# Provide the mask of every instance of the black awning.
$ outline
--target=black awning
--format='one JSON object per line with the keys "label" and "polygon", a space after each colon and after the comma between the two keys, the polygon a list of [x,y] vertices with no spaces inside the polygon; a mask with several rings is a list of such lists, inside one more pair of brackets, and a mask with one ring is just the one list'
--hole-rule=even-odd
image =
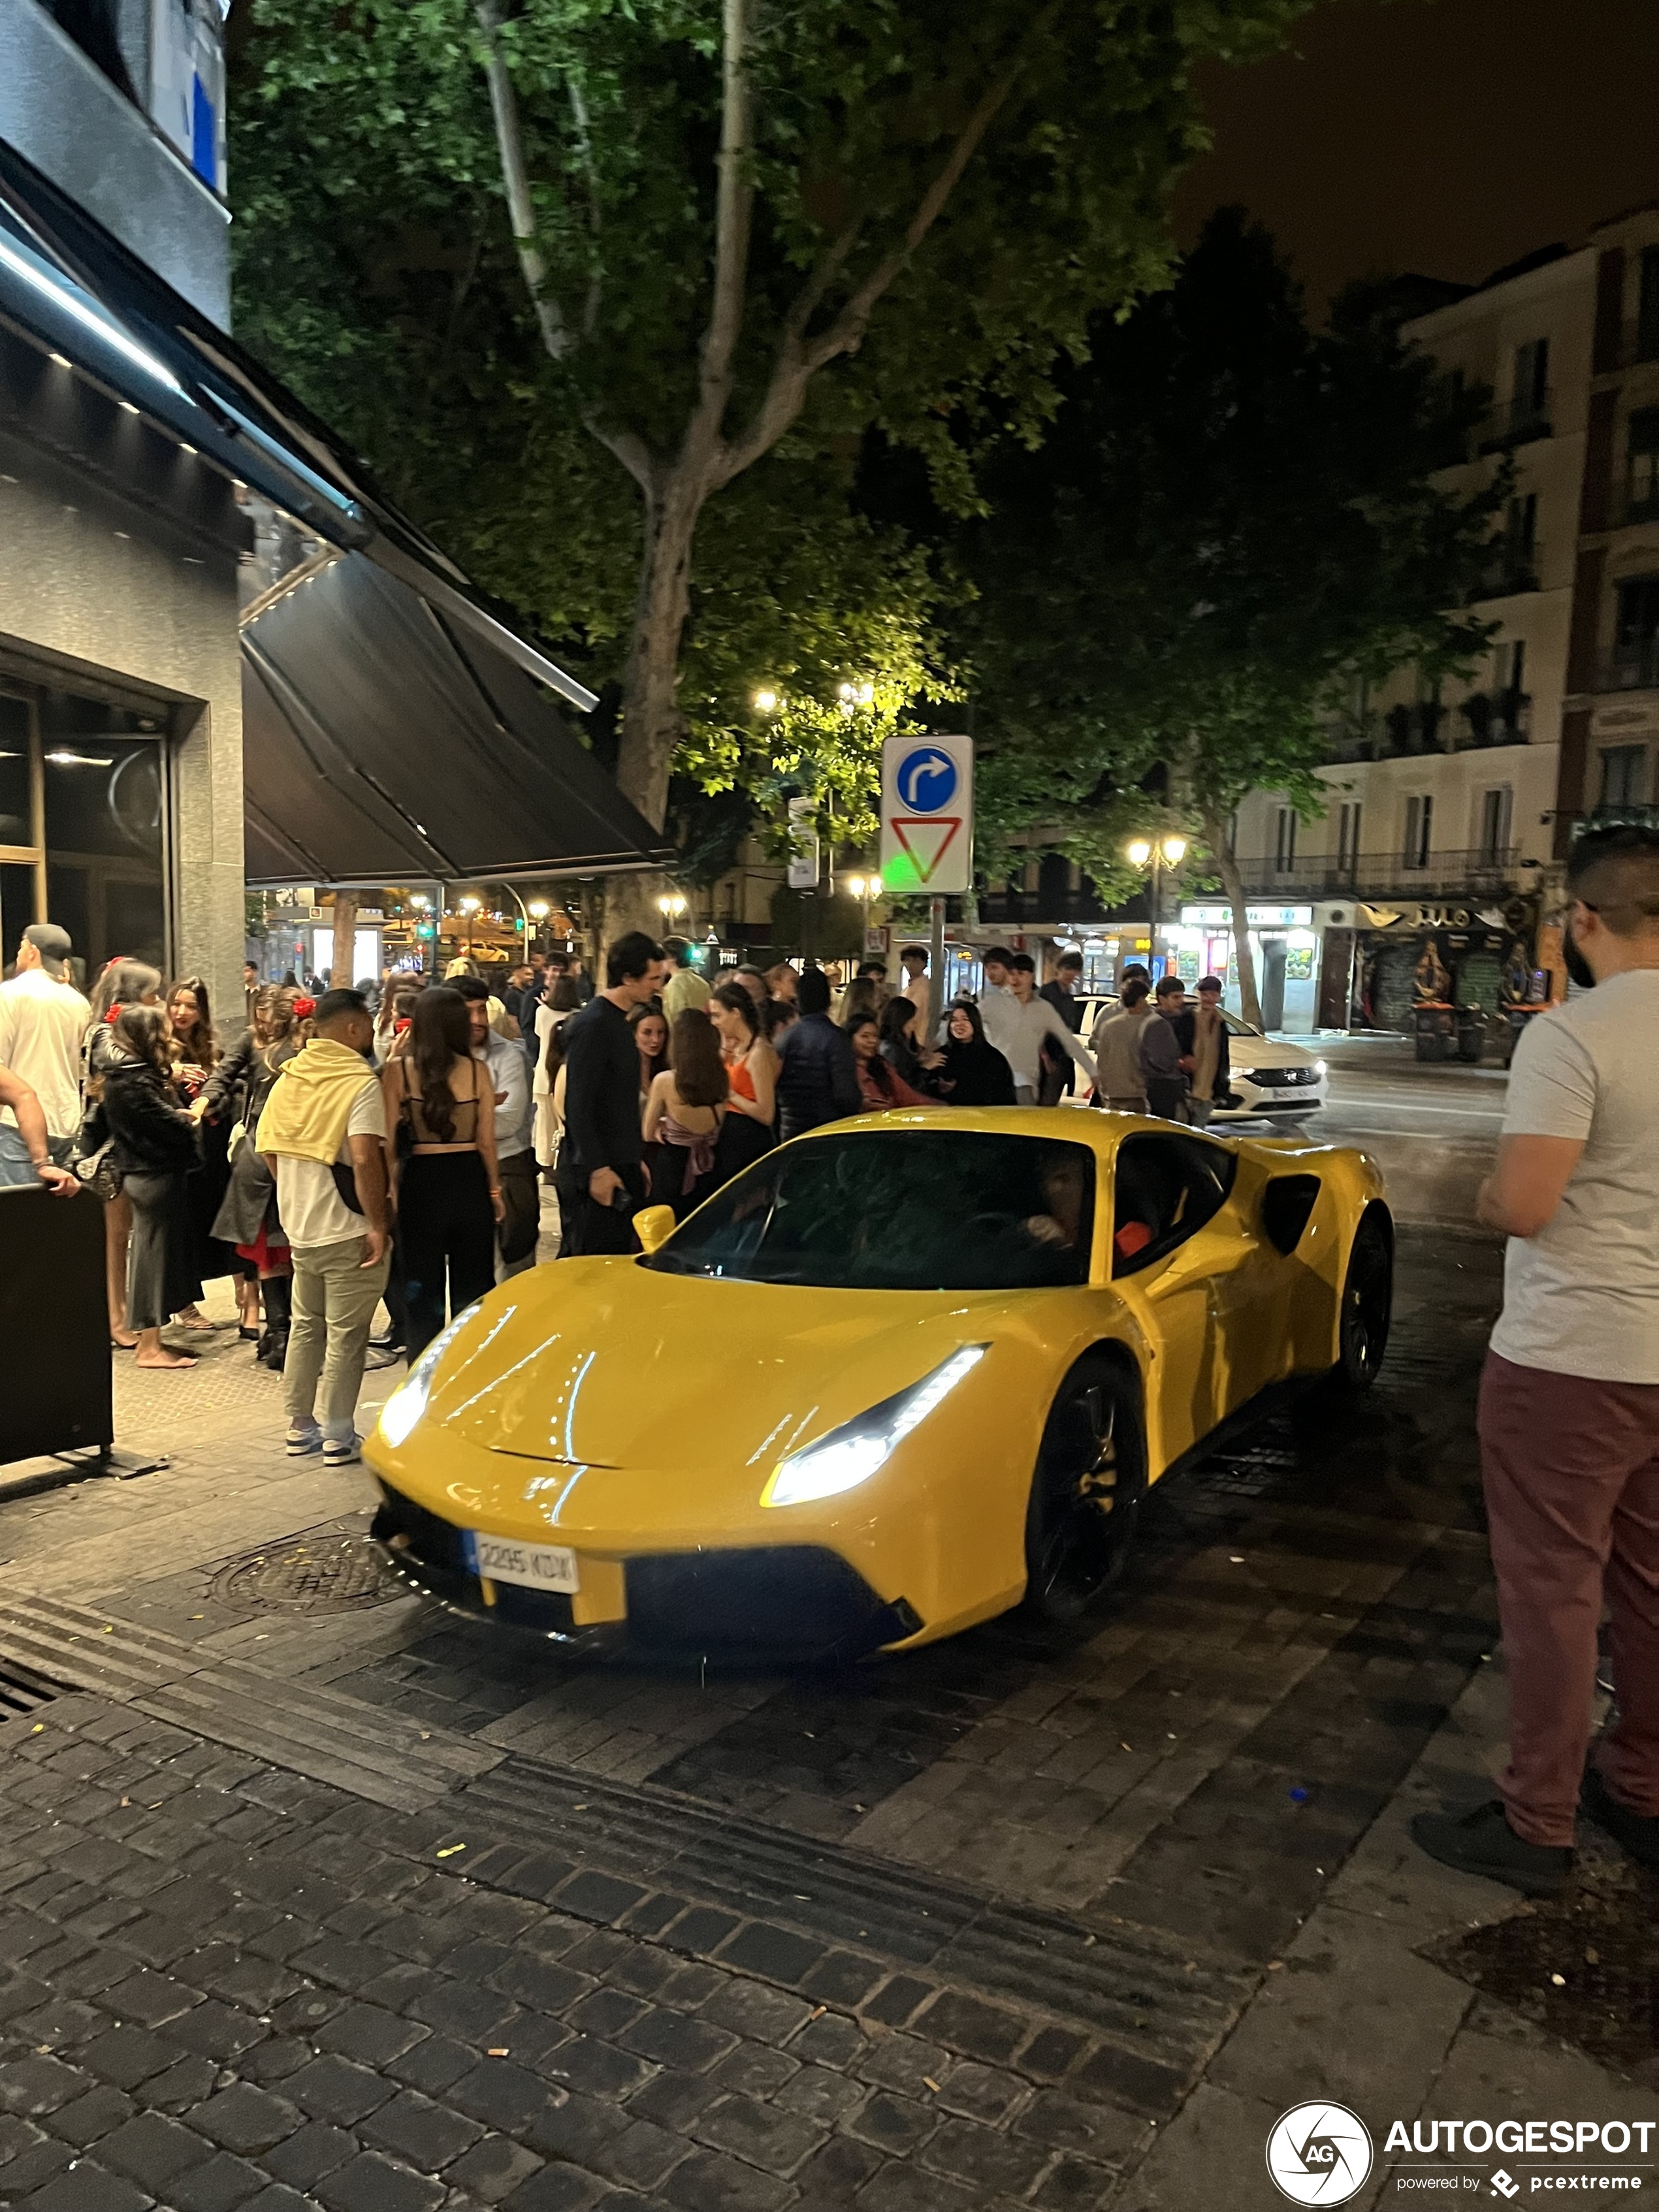
{"label": "black awning", "polygon": [[311,575],[258,613],[243,631],[244,746],[250,882],[346,881],[592,872],[659,864],[662,843],[583,746],[556,701],[502,653],[453,625],[427,600],[360,555],[348,555]]}
{"label": "black awning", "polygon": [[559,700],[585,711],[594,696],[553,659],[509,611],[488,599],[380,492],[329,429],[282,385],[12,149],[0,143],[0,318],[43,350],[74,363],[95,392],[112,394],[191,453],[298,518],[339,556],[288,591],[279,586],[243,626],[247,876],[251,882],[347,882],[597,872],[662,865],[670,850],[580,743]]}

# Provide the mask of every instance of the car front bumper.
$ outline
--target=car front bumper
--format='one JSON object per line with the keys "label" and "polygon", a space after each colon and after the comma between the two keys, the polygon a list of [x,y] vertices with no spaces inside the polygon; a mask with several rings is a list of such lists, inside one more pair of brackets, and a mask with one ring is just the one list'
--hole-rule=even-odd
{"label": "car front bumper", "polygon": [[463,1529],[406,1497],[381,1477],[382,1502],[370,1531],[408,1585],[454,1609],[549,1641],[601,1653],[630,1652],[661,1657],[838,1661],[854,1660],[916,1637],[924,1623],[905,1599],[885,1602],[839,1553],[810,1544],[639,1553],[619,1561],[607,1619],[579,1618],[580,1606],[570,1595],[481,1580],[468,1563]]}
{"label": "car front bumper", "polygon": [[1234,1075],[1231,1085],[1227,1104],[1217,1106],[1212,1120],[1221,1121],[1304,1115],[1317,1110],[1328,1103],[1328,1080],[1322,1075],[1311,1083],[1278,1084]]}

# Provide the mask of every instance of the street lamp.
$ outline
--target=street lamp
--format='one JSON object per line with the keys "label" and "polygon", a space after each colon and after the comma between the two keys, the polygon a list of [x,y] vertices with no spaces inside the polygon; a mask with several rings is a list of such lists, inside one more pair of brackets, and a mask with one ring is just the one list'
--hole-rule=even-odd
{"label": "street lamp", "polygon": [[775,690],[769,687],[762,687],[754,694],[753,703],[757,711],[763,714],[769,715],[776,711],[779,704],[779,696]]}
{"label": "street lamp", "polygon": [[1151,933],[1155,957],[1161,925],[1162,875],[1164,867],[1174,868],[1179,866],[1188,849],[1188,839],[1176,833],[1168,833],[1155,842],[1143,837],[1132,840],[1126,848],[1127,856],[1136,867],[1151,866]]}
{"label": "street lamp", "polygon": [[860,902],[862,910],[863,951],[867,951],[870,924],[870,908],[872,900],[879,895],[883,888],[883,879],[878,872],[869,877],[855,874],[846,878],[846,888],[850,896]]}
{"label": "street lamp", "polygon": [[677,891],[660,894],[656,902],[666,925],[678,921],[687,911],[688,902],[684,895]]}

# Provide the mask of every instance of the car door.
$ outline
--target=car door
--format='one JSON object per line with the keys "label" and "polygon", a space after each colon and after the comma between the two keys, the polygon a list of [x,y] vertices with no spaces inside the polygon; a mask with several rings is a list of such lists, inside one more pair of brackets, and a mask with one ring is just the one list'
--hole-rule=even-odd
{"label": "car door", "polygon": [[1147,1412],[1155,1466],[1160,1470],[1194,1444],[1250,1392],[1231,1352],[1237,1334],[1231,1322],[1246,1286],[1234,1279],[1252,1246],[1228,1202],[1238,1162],[1229,1147],[1192,1132],[1173,1128],[1133,1133],[1119,1144],[1114,1160],[1112,1285],[1136,1311],[1154,1348],[1153,1377]]}

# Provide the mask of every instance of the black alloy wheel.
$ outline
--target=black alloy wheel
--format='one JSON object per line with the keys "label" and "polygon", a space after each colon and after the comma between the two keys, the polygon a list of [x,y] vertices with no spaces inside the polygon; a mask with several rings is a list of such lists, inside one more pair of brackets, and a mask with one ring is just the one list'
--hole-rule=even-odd
{"label": "black alloy wheel", "polygon": [[1122,1364],[1091,1353],[1078,1363],[1061,1387],[1045,1425],[1028,1505],[1025,1540],[1028,1577],[1024,1604],[1036,1618],[1054,1624],[1073,1621],[1121,1577],[1133,1545],[1146,1485],[1145,1443],[1137,1382]]}
{"label": "black alloy wheel", "polygon": [[1393,1243],[1385,1216],[1374,1208],[1363,1218],[1352,1246],[1342,1294],[1337,1376],[1352,1390],[1365,1390],[1374,1382],[1384,1359],[1390,1327],[1393,1285]]}

